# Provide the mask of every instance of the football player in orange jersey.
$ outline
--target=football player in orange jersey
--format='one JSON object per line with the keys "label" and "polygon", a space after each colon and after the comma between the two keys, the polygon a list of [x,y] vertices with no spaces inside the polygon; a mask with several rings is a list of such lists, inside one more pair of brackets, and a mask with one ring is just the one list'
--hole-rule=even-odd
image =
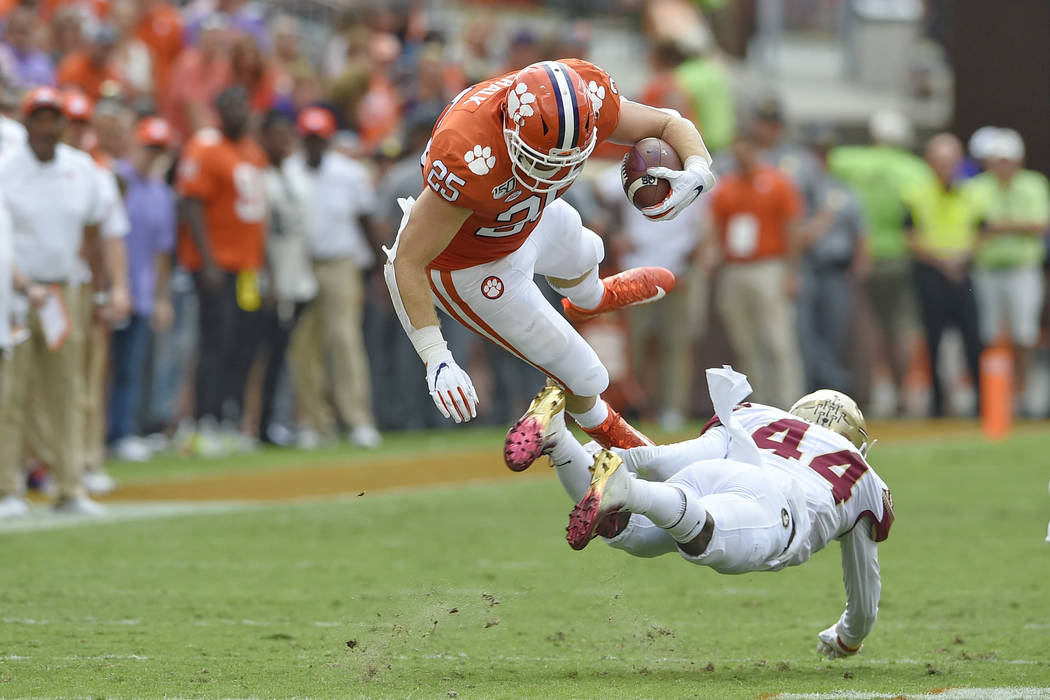
{"label": "football player in orange jersey", "polygon": [[228,400],[240,407],[256,346],[259,294],[256,273],[264,268],[266,204],[263,174],[268,158],[249,133],[251,115],[247,92],[239,85],[226,88],[215,101],[221,129],[206,128],[197,132],[185,147],[178,169],[179,217],[183,225],[176,248],[181,266],[193,272],[199,303],[199,347],[195,389],[197,430],[191,447],[204,455],[221,453],[223,441],[218,432]]}
{"label": "football player in orange jersey", "polygon": [[649,136],[665,139],[683,159],[684,170],[650,169],[650,174],[670,181],[672,190],[664,201],[644,211],[653,220],[671,219],[714,183],[709,154],[695,126],[685,118],[623,99],[608,74],[584,60],[544,61],[469,88],[454,99],[437,122],[422,162],[425,187],[417,200],[403,200],[404,215],[397,240],[388,254],[385,276],[399,318],[426,367],[428,389],[440,412],[460,423],[476,417],[477,396],[470,380],[449,353],[438,324],[435,302],[459,322],[546,373],[552,382],[508,433],[504,456],[510,469],[524,470],[540,455],[546,424],[563,403],[554,385],[565,387],[565,409],[587,433],[603,445],[627,447],[649,443],[599,398],[610,380],[596,353],[543,296],[532,280],[538,272],[561,294],[568,318],[581,321],[600,313],[659,299],[674,285],[673,274],[661,268],[636,268],[603,280],[597,274],[605,250],[598,235],[582,226],[580,215],[560,197],[573,182],[597,143],[607,140],[629,145]]}

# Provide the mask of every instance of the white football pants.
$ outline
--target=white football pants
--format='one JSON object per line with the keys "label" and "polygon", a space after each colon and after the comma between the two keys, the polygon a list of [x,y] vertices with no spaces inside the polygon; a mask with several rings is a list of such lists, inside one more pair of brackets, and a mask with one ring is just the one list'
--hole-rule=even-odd
{"label": "white football pants", "polygon": [[[714,530],[709,544],[702,556],[694,557],[681,552],[670,534],[642,515],[633,514],[626,529],[617,537],[606,540],[610,546],[640,557],[653,557],[677,551],[688,561],[710,567],[723,574],[735,574],[780,568],[779,558],[790,544],[794,524],[790,506],[782,491],[757,467],[729,459],[712,459],[691,463],[665,481],[681,489],[687,499],[696,499],[714,520]],[[554,456],[562,460],[555,466],[560,480],[571,498],[579,501],[592,459],[583,446],[572,448],[573,440],[562,439]]]}
{"label": "white football pants", "polygon": [[576,279],[596,268],[605,256],[601,237],[584,227],[577,211],[560,198],[545,208],[536,227],[520,249],[499,260],[456,271],[430,270],[431,290],[438,306],[463,325],[539,369],[573,394],[580,396],[598,396],[609,386],[609,376],[595,352],[561,314],[548,303],[534,282],[534,274],[563,279]]}

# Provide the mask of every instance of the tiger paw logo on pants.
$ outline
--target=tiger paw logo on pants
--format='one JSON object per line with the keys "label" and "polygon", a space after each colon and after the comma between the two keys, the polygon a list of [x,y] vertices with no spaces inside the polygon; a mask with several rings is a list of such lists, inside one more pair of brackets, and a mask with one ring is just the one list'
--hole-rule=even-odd
{"label": "tiger paw logo on pants", "polygon": [[495,276],[489,276],[483,280],[481,288],[482,294],[489,299],[496,299],[503,295],[504,287],[502,280]]}

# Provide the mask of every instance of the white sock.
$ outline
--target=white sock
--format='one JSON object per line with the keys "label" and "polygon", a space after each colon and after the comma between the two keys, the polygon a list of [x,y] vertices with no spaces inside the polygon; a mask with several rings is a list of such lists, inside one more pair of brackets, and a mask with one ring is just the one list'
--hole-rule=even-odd
{"label": "white sock", "polygon": [[639,515],[634,515],[630,519],[626,529],[614,539],[605,541],[613,548],[619,549],[637,557],[649,558],[671,553],[678,552],[677,542],[670,536],[667,530],[658,527],[647,518]]}
{"label": "white sock", "polygon": [[605,421],[609,414],[607,404],[599,397],[594,406],[586,411],[580,414],[569,412],[569,414],[583,429],[589,429],[597,427]]}
{"label": "white sock", "polygon": [[606,288],[598,276],[598,270],[596,265],[581,282],[571,287],[560,287],[550,283],[552,288],[576,306],[583,309],[593,309],[601,303]]}
{"label": "white sock", "polygon": [[583,447],[569,430],[563,428],[553,448],[549,454],[562,487],[574,502],[578,502],[586,493],[590,484],[591,474],[589,469],[593,462],[593,458],[587,454]]}
{"label": "white sock", "polygon": [[636,479],[631,485],[625,509],[649,518],[654,524],[668,531],[676,542],[689,542],[699,534],[706,522],[707,514],[703,506],[695,499],[691,499],[677,486],[661,482],[652,482]]}

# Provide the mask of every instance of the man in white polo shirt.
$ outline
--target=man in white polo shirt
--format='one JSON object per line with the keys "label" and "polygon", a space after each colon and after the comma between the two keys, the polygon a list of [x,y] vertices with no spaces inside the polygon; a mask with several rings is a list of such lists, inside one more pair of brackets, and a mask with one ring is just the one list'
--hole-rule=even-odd
{"label": "man in white polo shirt", "polygon": [[14,229],[15,268],[29,281],[47,287],[48,295],[33,307],[27,320],[32,337],[13,351],[6,400],[0,404],[0,499],[18,494],[27,400],[31,394],[47,415],[54,452],[53,472],[58,499],[55,505],[58,512],[95,515],[103,510],[84,494],[76,448],[77,387],[83,380],[83,329],[70,318],[76,299],[77,260],[82,247],[91,269],[100,307],[108,303],[99,224],[104,214],[94,165],[88,155],[58,142],[65,126],[61,94],[50,88],[38,88],[27,94],[22,107],[29,140],[26,145],[4,150],[0,158],[0,188],[7,201]]}
{"label": "man in white polo shirt", "polygon": [[[105,319],[96,314],[92,296],[91,277],[84,264],[76,320],[82,327],[84,334],[84,379],[78,399],[81,407],[80,430],[77,456],[81,460],[84,485],[90,495],[106,494],[116,488],[116,481],[104,470],[106,421],[106,378],[110,355],[110,336],[113,326],[120,327],[126,324],[130,306],[125,240],[130,228],[119,183],[112,168],[115,155],[104,150],[93,124],[96,107],[87,96],[78,92],[66,92],[64,110],[68,126],[63,139],[65,143],[88,154],[94,162],[105,213],[100,225],[107,271],[110,279],[110,314]],[[115,99],[99,103],[100,118],[121,121],[130,132],[132,113]],[[134,456],[142,462],[149,456],[141,451]]]}
{"label": "man in white polo shirt", "polygon": [[362,165],[327,146],[336,128],[334,116],[324,108],[308,108],[299,115],[298,128],[304,139],[304,152],[289,159],[288,167],[303,176],[311,188],[309,234],[319,292],[304,313],[292,340],[291,356],[297,399],[306,421],[302,434],[304,446],[334,433],[334,416],[324,397],[325,389],[323,355],[331,353],[333,372],[331,383],[336,407],[341,417],[351,428],[350,440],[362,447],[377,447],[381,441],[373,415],[368,361],[362,335],[362,316],[364,304],[363,270],[373,266],[378,258],[371,230],[371,215],[375,207],[375,193],[369,174]]}

